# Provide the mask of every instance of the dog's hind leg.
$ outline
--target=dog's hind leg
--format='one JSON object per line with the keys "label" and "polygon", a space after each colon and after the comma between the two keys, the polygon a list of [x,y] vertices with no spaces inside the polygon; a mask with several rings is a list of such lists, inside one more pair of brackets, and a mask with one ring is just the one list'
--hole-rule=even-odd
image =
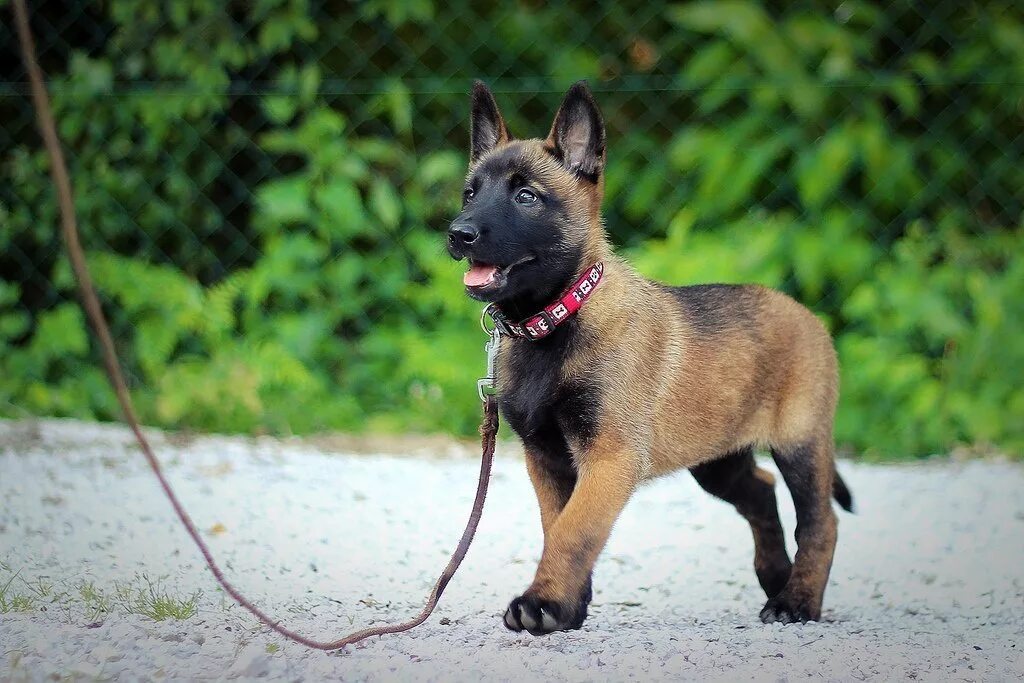
{"label": "dog's hind leg", "polygon": [[733,505],[736,509],[750,524],[754,542],[754,566],[760,584],[768,597],[774,597],[783,589],[790,577],[791,563],[785,547],[785,537],[779,516],[774,487],[774,479],[770,473],[757,467],[753,455],[753,449],[749,447],[699,465],[690,470],[699,485],[707,492]]}
{"label": "dog's hind leg", "polygon": [[799,445],[772,448],[772,455],[792,495],[797,518],[796,537],[798,547],[789,581],[778,595],[768,600],[760,615],[765,624],[777,621],[784,623],[801,622],[820,619],[822,601],[831,567],[837,536],[837,519],[831,505],[835,473],[831,435]]}

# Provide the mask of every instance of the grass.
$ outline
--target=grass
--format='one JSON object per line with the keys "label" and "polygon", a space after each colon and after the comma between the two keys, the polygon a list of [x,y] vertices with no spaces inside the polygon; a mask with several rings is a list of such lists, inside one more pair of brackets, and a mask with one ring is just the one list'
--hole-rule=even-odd
{"label": "grass", "polygon": [[126,613],[143,615],[155,621],[162,621],[168,619],[184,620],[195,616],[198,610],[199,591],[184,598],[175,597],[162,588],[160,579],[154,581],[143,574],[142,579],[146,586],[115,584],[115,596],[120,606]]}
{"label": "grass", "polygon": [[109,613],[111,609],[111,601],[101,590],[96,588],[93,582],[89,581],[83,581],[78,586],[78,594],[85,612],[87,621],[94,621]]}
{"label": "grass", "polygon": [[[183,597],[175,595],[164,587],[162,579],[155,580],[144,574],[127,583],[115,582],[111,591],[98,586],[91,580],[81,580],[66,591],[57,591],[52,583],[41,577],[30,582],[21,577],[21,572],[12,572],[9,566],[0,561],[0,614],[15,612],[45,611],[48,606],[54,606],[64,614],[68,621],[95,622],[114,612],[140,615],[156,621],[189,619],[197,614],[200,593],[196,592]],[[10,574],[4,580],[3,574]]]}
{"label": "grass", "polygon": [[[12,612],[27,612],[32,610],[35,606],[34,596],[25,594],[20,592],[16,593],[12,588],[13,583],[20,578],[20,571],[11,575],[9,579],[0,586],[0,614],[6,614]],[[9,567],[0,561],[0,569],[6,572],[9,571]]]}

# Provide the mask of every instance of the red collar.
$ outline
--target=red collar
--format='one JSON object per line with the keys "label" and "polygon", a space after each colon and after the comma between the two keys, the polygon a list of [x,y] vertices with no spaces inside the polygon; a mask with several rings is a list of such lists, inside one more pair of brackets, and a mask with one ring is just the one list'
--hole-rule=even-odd
{"label": "red collar", "polygon": [[566,321],[582,307],[602,280],[604,266],[600,261],[586,271],[554,302],[538,313],[519,322],[513,322],[494,304],[488,306],[487,310],[499,331],[507,336],[529,339],[533,341],[541,339],[552,333],[556,327]]}

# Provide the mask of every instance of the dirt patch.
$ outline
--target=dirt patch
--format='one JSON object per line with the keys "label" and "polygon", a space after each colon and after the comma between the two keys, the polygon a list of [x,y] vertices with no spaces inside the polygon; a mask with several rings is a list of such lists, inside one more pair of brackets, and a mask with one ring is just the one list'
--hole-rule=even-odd
{"label": "dirt patch", "polygon": [[[732,509],[702,493],[685,473],[646,485],[631,501],[596,569],[593,613],[583,630],[540,638],[506,632],[499,620],[508,601],[529,582],[542,542],[534,497],[521,461],[500,446],[490,495],[476,543],[431,621],[406,635],[367,641],[339,654],[313,652],[268,633],[222,595],[174,517],[126,431],[117,426],[37,420],[0,422],[0,586],[32,598],[0,616],[0,678],[42,679],[51,676],[191,679],[195,677],[417,680],[644,680],[780,678],[1002,680],[1024,676],[1024,495],[1024,466],[987,460],[908,466],[839,465],[857,500],[858,515],[841,515],[839,541],[822,624],[763,626],[756,618],[764,599],[753,576],[749,527]],[[259,604],[304,633],[331,638],[367,624],[404,618],[418,609],[457,539],[468,513],[476,479],[476,454],[447,458],[444,443],[419,443],[430,458],[330,451],[346,442],[200,437],[183,440],[152,431],[157,452],[174,484],[233,581]],[[158,582],[161,613],[118,608],[116,586],[146,589],[142,579]],[[63,609],[52,594],[84,584],[95,588],[90,604],[106,610]],[[794,517],[787,493],[780,493],[784,521],[791,532]],[[195,595],[195,615],[169,615]]]}

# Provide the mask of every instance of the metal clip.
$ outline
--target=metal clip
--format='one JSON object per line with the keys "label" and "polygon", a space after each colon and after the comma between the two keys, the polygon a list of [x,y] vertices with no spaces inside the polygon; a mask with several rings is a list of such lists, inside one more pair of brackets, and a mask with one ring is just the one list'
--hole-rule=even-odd
{"label": "metal clip", "polygon": [[495,304],[491,303],[484,308],[481,314],[480,324],[484,332],[490,335],[494,330],[487,327],[487,319],[490,318],[491,322],[500,334],[507,336],[513,336],[512,332],[509,328],[508,321]]}
{"label": "metal clip", "polygon": [[501,337],[501,333],[497,325],[489,330],[486,324],[486,317],[490,307],[484,309],[481,318],[481,327],[489,336],[489,340],[485,343],[484,348],[486,355],[486,376],[477,380],[478,394],[482,402],[486,402],[488,396],[494,396],[496,392],[495,384],[496,376],[495,367]]}

